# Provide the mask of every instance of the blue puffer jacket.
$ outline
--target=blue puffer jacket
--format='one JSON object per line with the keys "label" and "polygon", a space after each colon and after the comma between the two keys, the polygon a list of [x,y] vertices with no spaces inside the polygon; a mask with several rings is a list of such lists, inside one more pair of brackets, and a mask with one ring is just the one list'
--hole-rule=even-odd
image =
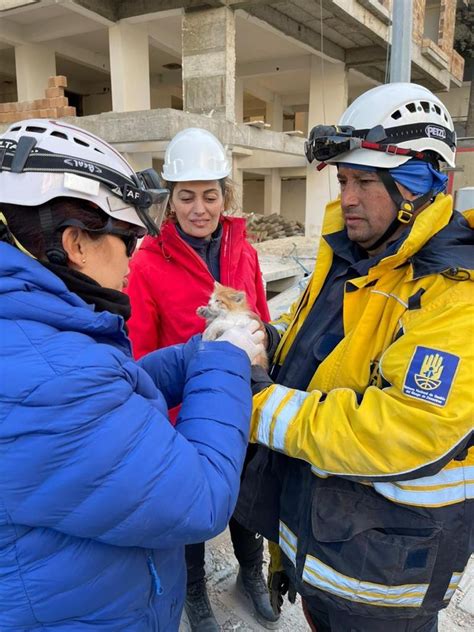
{"label": "blue puffer jacket", "polygon": [[[197,339],[147,355],[139,364],[133,361],[121,317],[105,312],[96,313],[83,300],[69,291],[61,280],[43,266],[11,246],[0,242],[0,631],[108,631],[112,632],[177,631],[184,598],[185,573],[183,545],[207,540],[224,529],[232,513],[237,496],[251,410],[250,367],[246,354],[227,342],[204,343]],[[182,400],[184,404],[175,430],[168,421],[167,409]]]}

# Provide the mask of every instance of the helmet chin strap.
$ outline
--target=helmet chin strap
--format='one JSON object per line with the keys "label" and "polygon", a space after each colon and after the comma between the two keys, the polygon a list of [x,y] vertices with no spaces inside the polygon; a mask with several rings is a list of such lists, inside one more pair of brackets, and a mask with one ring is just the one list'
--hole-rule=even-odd
{"label": "helmet chin strap", "polygon": [[396,206],[397,211],[394,219],[380,238],[364,250],[371,251],[377,249],[387,241],[394,234],[401,224],[407,225],[411,222],[415,212],[429,201],[433,196],[433,191],[431,190],[424,194],[414,200],[408,200],[403,197],[388,169],[377,169],[377,173],[385,187],[390,197]]}

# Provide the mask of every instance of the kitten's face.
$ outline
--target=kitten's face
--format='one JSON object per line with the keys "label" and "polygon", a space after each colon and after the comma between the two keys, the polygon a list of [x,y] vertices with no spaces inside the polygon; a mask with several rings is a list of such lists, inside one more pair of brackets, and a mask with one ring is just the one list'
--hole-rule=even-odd
{"label": "kitten's face", "polygon": [[245,293],[222,285],[216,282],[214,291],[210,298],[207,308],[208,317],[214,317],[222,316],[229,311],[233,312],[240,311],[244,312],[249,310],[246,298]]}
{"label": "kitten's face", "polygon": [[197,313],[205,318],[211,320],[220,316],[224,316],[229,312],[245,312],[249,309],[245,293],[230,287],[227,287],[216,282],[214,285],[214,292],[212,293],[208,303],[205,307],[199,307]]}

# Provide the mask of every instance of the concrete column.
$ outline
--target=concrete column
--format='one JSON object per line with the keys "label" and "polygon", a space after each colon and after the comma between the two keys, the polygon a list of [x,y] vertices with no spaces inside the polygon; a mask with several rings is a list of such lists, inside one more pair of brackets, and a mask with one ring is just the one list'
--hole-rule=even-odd
{"label": "concrete column", "polygon": [[225,7],[220,8],[188,12],[184,16],[182,32],[182,64],[184,111],[219,116],[233,122],[235,121],[235,20],[233,11]]}
{"label": "concrete column", "polygon": [[235,123],[242,123],[244,116],[244,81],[240,78],[236,78],[235,83]]}
{"label": "concrete column", "polygon": [[235,191],[236,205],[239,212],[243,210],[243,171],[239,165],[239,159],[236,155],[232,155],[232,180],[235,187]]}
{"label": "concrete column", "polygon": [[281,101],[279,97],[275,95],[273,102],[266,103],[266,107],[265,122],[271,124],[271,130],[280,132],[283,131],[283,109]]}
{"label": "concrete column", "polygon": [[[321,60],[318,56],[313,56],[311,61],[310,80],[310,89],[308,123],[308,134],[312,127],[318,124],[336,124],[347,106],[348,93],[347,86],[347,75],[344,64],[324,62],[324,68],[322,73]],[[305,235],[310,236],[320,236],[326,204],[337,197],[339,193],[339,186],[337,180],[337,173],[334,167],[327,166],[320,172],[316,172],[314,162],[307,167],[305,221]]]}
{"label": "concrete column", "polygon": [[55,51],[38,44],[26,44],[15,47],[15,54],[16,74],[18,101],[30,101],[45,97],[45,91],[48,87],[48,77],[56,75],[56,70]]}
{"label": "concrete column", "polygon": [[270,175],[264,175],[264,214],[267,215],[274,213],[281,214],[281,179],[279,169],[272,168]]}
{"label": "concrete column", "polygon": [[296,112],[295,115],[295,130],[299,130],[303,132],[307,137],[308,133],[308,112]]}
{"label": "concrete column", "polygon": [[122,112],[150,109],[150,88],[148,35],[141,25],[118,22],[113,26],[109,28],[109,39],[112,101],[113,111]]}
{"label": "concrete column", "polygon": [[149,152],[128,152],[123,155],[135,171],[140,171],[149,168],[153,166],[152,154]]}

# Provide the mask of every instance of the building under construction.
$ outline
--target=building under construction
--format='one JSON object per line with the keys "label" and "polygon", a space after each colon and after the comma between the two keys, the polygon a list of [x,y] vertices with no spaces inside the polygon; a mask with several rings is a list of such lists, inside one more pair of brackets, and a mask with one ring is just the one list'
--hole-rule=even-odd
{"label": "building under construction", "polygon": [[[136,169],[153,165],[159,170],[167,142],[179,130],[193,125],[210,129],[228,148],[243,210],[267,214],[276,213],[304,224],[307,236],[318,234],[325,203],[337,195],[337,184],[330,168],[320,173],[307,166],[302,148],[309,124],[335,123],[348,104],[363,91],[388,80],[391,33],[391,0],[0,0],[0,129],[21,118],[74,116],[71,121],[103,137],[127,156]],[[456,115],[463,116],[457,105],[469,91],[463,81],[463,60],[453,49],[456,0],[413,0],[412,49],[412,79],[454,102]]]}

